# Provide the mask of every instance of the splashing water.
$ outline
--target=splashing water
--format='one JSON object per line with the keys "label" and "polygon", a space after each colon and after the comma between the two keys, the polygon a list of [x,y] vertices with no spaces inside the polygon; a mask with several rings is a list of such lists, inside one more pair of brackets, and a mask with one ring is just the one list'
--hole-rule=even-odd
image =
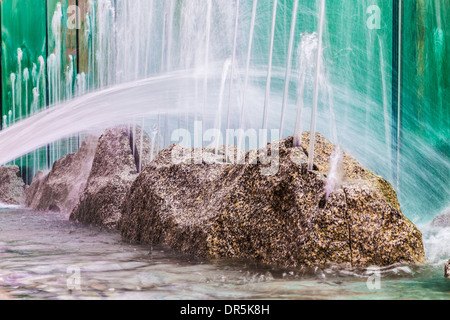
{"label": "splashing water", "polygon": [[[148,97],[139,102],[140,96],[122,96],[114,107],[104,108],[88,103],[83,111],[66,109],[80,126],[78,130],[67,121],[68,130],[51,123],[54,135],[47,134],[47,119],[39,126],[36,122],[29,138],[37,146],[70,132],[74,134],[93,126],[100,130],[102,116],[107,124],[112,118],[142,123],[142,117],[152,114],[145,122],[149,131],[158,113],[164,118],[160,134],[165,145],[170,142],[170,129],[182,126],[179,115],[184,113],[186,129],[192,128],[191,114],[212,126],[226,106],[225,101],[218,112],[218,100],[224,99],[220,79],[225,61],[232,57],[228,78],[227,129],[250,128],[277,128],[282,120],[284,137],[295,132],[299,146],[302,131],[317,120],[317,129],[371,170],[392,181],[391,136],[398,131],[403,137],[400,164],[400,185],[397,189],[403,211],[414,221],[431,218],[441,210],[450,192],[448,185],[449,164],[447,107],[448,93],[445,84],[445,77],[448,36],[443,31],[448,19],[448,9],[437,1],[420,3],[424,8],[423,12],[411,4],[405,3],[405,26],[418,26],[420,33],[404,33],[404,62],[405,72],[403,86],[404,104],[413,106],[403,110],[404,122],[394,124],[390,107],[391,93],[393,20],[391,2],[379,2],[380,9],[385,12],[382,32],[365,28],[354,28],[355,23],[366,26],[366,14],[355,14],[354,8],[362,6],[356,1],[274,1],[184,0],[180,1],[132,0],[88,0],[81,15],[80,56],[75,58],[69,31],[66,27],[67,13],[64,2],[53,2],[46,12],[35,10],[50,17],[50,24],[40,30],[48,32],[48,53],[30,40],[41,37],[39,31],[24,36],[14,31],[14,18],[34,15],[26,10],[21,2],[14,1],[17,11],[11,10],[13,1],[3,1],[2,28],[11,34],[10,42],[5,41],[7,62],[4,98],[3,128],[11,127],[25,117],[45,108],[50,108],[70,97],[77,97],[105,86],[159,76],[161,71],[190,70],[192,83],[188,83],[189,93],[179,86],[169,90],[161,83],[154,85],[171,97],[160,92],[152,102],[144,105],[153,98]],[[306,40],[306,34],[311,36],[311,48],[319,47],[318,39],[323,42],[322,49],[313,51],[312,57],[302,58],[296,52]],[[50,164],[65,153],[61,149],[67,145],[52,141]],[[28,139],[20,133],[18,138],[8,132],[6,145],[10,148]],[[26,88],[20,71],[26,68],[31,70],[30,88]],[[319,84],[314,84],[314,67],[319,60]],[[290,63],[301,60],[310,67],[305,70],[301,63]],[[211,78],[209,69],[215,69],[218,74]],[[42,143],[35,142],[43,129]],[[416,23],[414,11],[424,23]],[[427,72],[425,57],[429,64],[431,72]],[[321,91],[318,99],[312,90]],[[23,94],[30,90],[28,100]],[[14,80],[9,77],[13,72],[16,76]],[[63,102],[58,108],[70,105]],[[404,123],[404,129],[395,127]],[[423,78],[425,83],[416,83]],[[103,97],[96,91],[97,98]]]}
{"label": "splashing water", "polygon": [[320,1],[318,42],[317,48],[316,61],[315,79],[314,86],[314,92],[312,105],[311,120],[311,130],[310,128],[311,136],[310,143],[308,151],[308,169],[313,170],[315,150],[315,138],[317,126],[317,119],[318,105],[320,86],[320,80],[321,70],[323,67],[322,59],[323,41],[323,36],[325,19],[326,1],[322,0]]}
{"label": "splashing water", "polygon": [[[143,80],[117,85],[101,91],[87,94],[60,104],[21,121],[0,132],[0,150],[11,150],[0,154],[0,164],[4,164],[47,144],[72,135],[80,131],[101,130],[109,126],[126,122],[133,122],[136,116],[146,115],[154,115],[161,112],[177,113],[176,105],[172,102],[180,95],[192,102],[195,98],[193,94],[195,82],[198,76],[191,71],[177,71]],[[215,77],[217,73],[217,65],[210,69],[210,79],[215,79],[214,83],[219,83]],[[39,135],[32,134],[39,131]],[[126,104],[127,108],[123,108]]]}
{"label": "splashing water", "polygon": [[326,200],[328,200],[329,196],[335,191],[340,188],[343,182],[344,178],[343,154],[341,149],[338,145],[334,150],[331,156],[330,161],[330,167],[327,178],[325,189],[326,196]]}
{"label": "splashing water", "polygon": [[[3,126],[0,136],[0,165],[32,152],[35,172],[39,167],[39,147],[51,144],[52,161],[63,155],[56,141],[84,131],[100,131],[108,126],[126,123],[146,125],[152,139],[152,160],[161,145],[170,143],[170,128],[181,127],[180,114],[184,113],[187,130],[194,117],[214,124],[221,131],[228,85],[227,128],[276,128],[281,122],[285,136],[295,131],[296,145],[301,145],[302,129],[317,121],[317,129],[337,145],[331,156],[325,189],[327,198],[341,186],[343,179],[343,150],[386,179],[391,178],[392,162],[390,158],[392,132],[402,130],[404,137],[401,153],[401,187],[397,190],[404,214],[413,221],[428,220],[443,208],[450,194],[448,179],[450,168],[448,149],[449,126],[445,102],[449,100],[445,84],[446,57],[449,39],[443,28],[447,23],[447,9],[434,0],[436,13],[428,18],[426,23],[405,20],[405,25],[424,29],[417,42],[405,40],[405,51],[413,52],[412,57],[405,56],[403,64],[406,69],[403,93],[405,97],[404,128],[396,128],[391,119],[391,66],[392,34],[389,29],[393,18],[385,14],[383,32],[354,27],[356,23],[365,26],[365,16],[355,14],[354,9],[362,4],[353,1],[313,1],[167,0],[89,0],[83,15],[84,27],[80,38],[82,59],[79,66],[72,51],[67,48],[64,9],[59,1],[51,10],[51,26],[44,27],[51,32],[49,54],[39,51],[33,56],[27,42],[14,43],[4,57],[10,56],[5,78]],[[424,237],[428,266],[418,268],[395,266],[383,269],[383,291],[374,293],[366,291],[364,271],[346,270],[337,275],[334,270],[320,270],[311,278],[285,271],[242,273],[242,266],[230,273],[230,267],[218,268],[215,264],[184,265],[181,280],[179,260],[154,252],[147,261],[148,248],[118,248],[118,236],[94,232],[88,228],[74,229],[65,218],[44,213],[20,212],[10,209],[1,212],[0,257],[0,276],[16,296],[67,297],[67,292],[57,283],[66,272],[66,264],[85,259],[88,270],[96,271],[86,279],[88,292],[110,297],[112,287],[124,297],[143,296],[153,298],[169,297],[294,298],[355,298],[448,297],[448,282],[443,282],[441,265],[450,255],[448,229],[419,225]],[[55,233],[63,246],[49,255],[48,250],[55,242]],[[383,12],[391,11],[392,2],[378,2]],[[405,1],[405,10],[413,17],[412,5]],[[88,249],[73,256],[74,246]],[[17,259],[30,253],[37,259]],[[87,238],[96,245],[83,247]],[[31,78],[28,84],[25,73],[30,68]],[[11,239],[19,240],[3,250]],[[23,104],[31,103],[29,115]],[[194,278],[186,280],[185,274],[194,274]],[[34,242],[36,238],[42,240],[42,247]],[[102,253],[104,261],[98,261],[98,252]],[[424,70],[417,76],[414,70]],[[417,84],[415,79],[427,79]],[[128,253],[138,251],[138,257]]]}
{"label": "splashing water", "polygon": [[[306,33],[301,35],[301,41],[297,50],[298,62],[297,60],[299,73],[298,78],[299,85],[298,86],[297,111],[296,125],[294,131],[294,146],[298,147],[302,145],[303,123],[303,114],[305,101],[305,90],[308,88],[313,86],[314,73],[318,44],[318,37],[317,33],[310,34]],[[322,75],[321,79],[323,79]]]}
{"label": "splashing water", "polygon": [[[182,255],[161,246],[143,246],[127,244],[121,241],[119,232],[106,232],[99,229],[74,224],[59,214],[18,209],[0,210],[0,224],[2,228],[0,235],[0,294],[19,299],[146,299],[156,300],[169,299],[231,299],[235,300],[288,299],[449,299],[449,281],[443,278],[443,266],[426,266],[414,267],[399,265],[379,269],[383,285],[380,290],[370,290],[367,285],[370,274],[367,269],[344,270],[332,267],[324,269],[306,270],[295,270],[274,268],[253,263],[236,263],[221,261],[207,261]],[[81,272],[80,290],[68,290],[68,280],[74,267]]]}

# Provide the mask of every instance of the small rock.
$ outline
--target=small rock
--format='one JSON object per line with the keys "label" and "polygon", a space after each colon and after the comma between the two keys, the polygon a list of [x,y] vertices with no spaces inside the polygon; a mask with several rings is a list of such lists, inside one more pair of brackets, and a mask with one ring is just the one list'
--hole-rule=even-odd
{"label": "small rock", "polygon": [[38,191],[41,185],[46,179],[48,175],[49,171],[38,171],[35,175],[32,182],[25,192],[25,203],[26,207],[31,208],[36,208],[38,205],[39,200]]}
{"label": "small rock", "polygon": [[17,165],[11,166],[0,167],[0,203],[8,205],[21,205],[25,204],[25,190],[26,186],[20,174],[20,168]]}
{"label": "small rock", "polygon": [[74,154],[70,154],[55,162],[52,168],[49,172],[45,172],[41,171],[37,173],[32,183],[26,192],[26,205],[30,208],[41,211],[50,211],[66,213],[71,213],[78,201],[81,194],[85,187],[90,172],[98,141],[98,137],[94,136],[87,136],[78,151]]}
{"label": "small rock", "polygon": [[445,265],[445,277],[450,279],[450,259]]}

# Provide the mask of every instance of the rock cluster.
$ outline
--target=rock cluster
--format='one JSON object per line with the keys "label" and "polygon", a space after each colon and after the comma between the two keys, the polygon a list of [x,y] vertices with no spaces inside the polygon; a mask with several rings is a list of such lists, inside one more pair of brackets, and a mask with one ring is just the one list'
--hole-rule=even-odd
{"label": "rock cluster", "polygon": [[71,211],[70,219],[82,223],[120,230],[124,240],[144,244],[164,244],[182,252],[206,258],[223,258],[246,259],[284,267],[341,265],[347,267],[385,266],[400,263],[416,264],[424,262],[424,251],[421,232],[402,213],[394,189],[387,181],[365,168],[349,155],[342,153],[337,162],[329,166],[335,147],[320,134],[316,135],[316,151],[313,170],[309,172],[307,147],[311,136],[304,134],[303,145],[294,148],[293,137],[268,144],[266,148],[245,152],[233,147],[191,149],[173,145],[162,151],[150,163],[151,140],[139,127],[131,130],[127,125],[106,130],[100,138],[85,142],[79,152],[57,161],[49,173],[39,173],[27,192],[27,205],[40,210]]}

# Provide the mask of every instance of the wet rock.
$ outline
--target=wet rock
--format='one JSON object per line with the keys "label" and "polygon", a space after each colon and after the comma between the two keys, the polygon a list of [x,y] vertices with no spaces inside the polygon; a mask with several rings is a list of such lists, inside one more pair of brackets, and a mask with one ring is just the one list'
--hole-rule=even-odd
{"label": "wet rock", "polygon": [[450,279],[450,259],[445,265],[445,277]]}
{"label": "wet rock", "polygon": [[52,211],[64,213],[71,213],[78,201],[83,190],[84,190],[91,168],[97,145],[98,137],[94,136],[87,136],[79,149],[75,154],[70,154],[55,162],[51,170],[48,172],[41,171],[37,173],[32,183],[26,192],[26,205],[30,208],[41,211]]}
{"label": "wet rock", "polygon": [[145,130],[141,130],[141,126],[129,127],[130,133],[130,145],[134,158],[137,170],[140,172],[150,163],[151,157],[152,148],[152,144],[151,140]]}
{"label": "wet rock", "polygon": [[[114,229],[118,228],[121,215],[120,207],[128,191],[138,174],[138,168],[140,165],[145,166],[149,163],[151,146],[150,140],[145,132],[142,134],[140,128],[132,130],[126,126],[122,126],[106,130],[99,140],[92,166],[84,191],[82,193],[78,203],[71,214],[70,219],[81,223],[105,227],[109,229]],[[143,153],[142,163],[139,162],[141,158],[135,154],[139,152]]]}
{"label": "wet rock", "polygon": [[[229,258],[248,259],[286,267],[339,265],[356,267],[385,266],[397,263],[424,263],[424,252],[421,233],[401,212],[395,192],[388,182],[363,167],[355,160],[344,153],[343,162],[345,178],[340,187],[333,191],[326,200],[324,191],[329,160],[334,146],[323,137],[317,134],[317,154],[314,171],[307,171],[307,155],[305,147],[293,148],[293,137],[270,145],[266,148],[246,154],[246,164],[194,163],[189,155],[194,152],[174,145],[163,151],[139,176],[133,184],[122,207],[121,231],[123,238],[131,242],[150,244],[166,244],[183,252],[207,258]],[[181,161],[173,161],[173,153],[181,153],[188,155]],[[304,138],[305,144],[310,137],[306,134]],[[260,160],[253,162],[256,153]]]}
{"label": "wet rock", "polygon": [[7,166],[3,167],[0,167],[0,203],[11,205],[23,205],[25,202],[25,184],[20,174],[20,168],[17,166]]}
{"label": "wet rock", "polygon": [[432,225],[436,227],[449,228],[450,226],[450,207],[443,212],[443,213],[438,216],[433,220]]}
{"label": "wet rock", "polygon": [[32,182],[28,188],[26,188],[25,195],[25,203],[26,207],[30,208],[37,207],[39,198],[37,195],[39,189],[42,184],[46,179],[48,175],[49,171],[38,171],[35,175]]}

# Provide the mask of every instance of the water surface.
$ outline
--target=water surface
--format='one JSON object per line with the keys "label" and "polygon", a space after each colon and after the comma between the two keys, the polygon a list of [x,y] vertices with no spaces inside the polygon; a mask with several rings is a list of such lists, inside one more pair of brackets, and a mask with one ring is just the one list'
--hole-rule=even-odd
{"label": "water surface", "polygon": [[380,270],[380,281],[376,282],[373,274],[365,270],[345,270],[332,268],[323,270],[292,270],[278,269],[247,262],[207,261],[180,254],[162,246],[155,247],[127,244],[122,241],[119,233],[75,224],[60,214],[38,212],[17,208],[0,209],[0,299],[186,299],[271,299],[347,299],[450,299],[450,280],[443,278],[443,264],[446,258],[450,258],[450,249],[448,245],[450,238],[450,230],[423,227],[428,264],[420,267],[394,266]]}

